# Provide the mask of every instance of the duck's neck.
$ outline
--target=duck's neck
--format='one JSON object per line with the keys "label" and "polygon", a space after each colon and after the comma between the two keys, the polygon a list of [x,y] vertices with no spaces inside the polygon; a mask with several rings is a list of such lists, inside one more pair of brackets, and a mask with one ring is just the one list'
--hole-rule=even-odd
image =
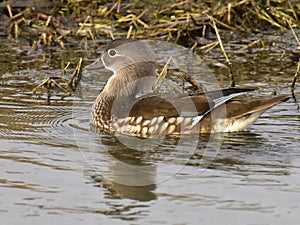
{"label": "duck's neck", "polygon": [[125,110],[126,106],[133,102],[138,94],[150,91],[156,79],[156,64],[153,62],[140,62],[125,67],[121,70],[116,72],[110,77],[101,93],[98,96],[92,110],[91,120],[92,124],[108,129],[104,126],[110,126],[112,117],[113,118],[124,116],[122,110]]}
{"label": "duck's neck", "polygon": [[133,97],[141,93],[150,91],[156,79],[156,64],[153,62],[140,62],[126,66],[125,66],[120,70],[115,72],[109,79],[106,84],[101,94],[106,95],[118,97]]}

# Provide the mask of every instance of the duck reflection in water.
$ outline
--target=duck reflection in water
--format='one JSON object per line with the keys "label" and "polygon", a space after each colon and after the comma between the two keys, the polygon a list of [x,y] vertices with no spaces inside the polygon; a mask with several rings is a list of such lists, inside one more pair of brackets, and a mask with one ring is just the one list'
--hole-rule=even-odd
{"label": "duck reflection in water", "polygon": [[150,162],[147,162],[146,155],[149,154],[145,151],[139,151],[131,149],[122,144],[116,137],[110,135],[101,139],[102,145],[105,145],[106,149],[106,155],[110,155],[108,156],[111,157],[110,164],[108,167],[109,171],[109,175],[97,174],[91,176],[95,182],[99,183],[99,187],[100,186],[108,190],[109,198],[125,198],[132,199],[140,201],[148,201],[156,199],[156,195],[152,192],[156,189],[156,183],[155,179],[156,173],[156,166]]}

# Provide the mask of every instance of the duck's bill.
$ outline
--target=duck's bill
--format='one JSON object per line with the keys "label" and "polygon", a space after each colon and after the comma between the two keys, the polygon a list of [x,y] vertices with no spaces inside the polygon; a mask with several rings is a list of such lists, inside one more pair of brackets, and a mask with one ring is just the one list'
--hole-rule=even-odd
{"label": "duck's bill", "polygon": [[86,67],[87,70],[93,70],[104,69],[104,66],[102,62],[101,58],[98,59],[89,65],[87,66]]}

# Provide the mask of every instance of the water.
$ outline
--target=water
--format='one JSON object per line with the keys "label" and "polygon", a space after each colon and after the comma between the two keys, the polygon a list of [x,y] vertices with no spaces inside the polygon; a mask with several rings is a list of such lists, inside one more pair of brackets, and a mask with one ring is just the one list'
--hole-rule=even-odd
{"label": "water", "polygon": [[[211,137],[205,135],[166,139],[161,142],[142,142],[124,137],[116,137],[106,134],[96,134],[89,131],[89,111],[96,95],[104,84],[110,73],[103,71],[99,74],[85,74],[82,81],[83,95],[61,99],[57,92],[53,95],[51,105],[46,105],[46,95],[42,94],[38,97],[32,95],[32,89],[46,77],[60,75],[60,71],[68,61],[76,63],[79,57],[83,57],[86,66],[96,58],[96,44],[90,43],[89,50],[80,45],[62,50],[51,48],[43,51],[33,52],[25,44],[7,40],[2,36],[0,55],[1,74],[0,79],[0,213],[2,224],[200,224],[298,224],[300,209],[300,159],[299,112],[294,101],[290,100],[267,111],[248,131]],[[251,51],[241,51],[240,42],[227,46],[237,77],[237,83],[242,86],[260,88],[252,97],[268,96],[275,90],[281,93],[289,93],[289,86],[296,69],[296,63],[289,57],[279,60],[279,49],[255,49]],[[221,87],[228,85],[227,69],[211,65]],[[205,59],[224,63],[220,51],[213,51]],[[182,48],[174,48],[167,53],[181,57]],[[210,87],[212,82],[199,76]],[[156,51],[159,56],[165,56],[165,51]],[[129,149],[126,145],[135,146],[136,150]],[[288,44],[281,40],[280,45]],[[272,37],[265,37],[269,42]],[[18,50],[22,45],[22,53]],[[195,73],[199,72],[195,66]]]}

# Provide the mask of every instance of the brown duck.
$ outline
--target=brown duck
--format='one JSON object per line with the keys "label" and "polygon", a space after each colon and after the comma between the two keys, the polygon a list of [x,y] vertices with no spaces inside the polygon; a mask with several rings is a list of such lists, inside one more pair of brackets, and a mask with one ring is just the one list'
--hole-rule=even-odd
{"label": "brown duck", "polygon": [[254,91],[250,89],[232,88],[198,94],[174,94],[176,93],[164,94],[151,92],[151,88],[156,80],[156,64],[151,50],[144,42],[133,39],[118,39],[112,41],[106,48],[100,59],[89,68],[101,65],[110,70],[113,71],[113,75],[109,78],[105,86],[98,96],[92,108],[91,117],[91,125],[98,130],[111,133],[119,133],[145,137],[154,136],[197,133],[234,132],[244,130],[254,123],[263,112],[279,103],[290,99],[289,95],[279,95],[266,99],[261,99],[246,101],[236,100],[234,98],[248,91]]}

